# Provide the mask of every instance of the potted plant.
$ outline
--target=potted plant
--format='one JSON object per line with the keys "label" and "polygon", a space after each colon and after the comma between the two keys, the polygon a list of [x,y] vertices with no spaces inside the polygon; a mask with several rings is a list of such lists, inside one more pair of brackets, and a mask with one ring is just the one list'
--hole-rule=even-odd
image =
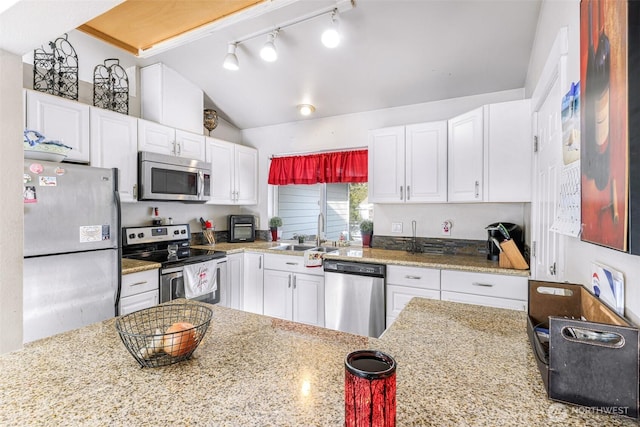
{"label": "potted plant", "polygon": [[277,241],[277,233],[278,227],[282,226],[282,220],[279,216],[275,216],[269,219],[269,225],[272,237],[272,241]]}
{"label": "potted plant", "polygon": [[293,235],[294,240],[295,239],[297,239],[299,244],[303,244],[307,236],[304,234],[297,234],[297,233]]}
{"label": "potted plant", "polygon": [[371,247],[371,239],[373,232],[373,221],[366,219],[360,223],[360,228],[362,239],[362,243],[363,247]]}

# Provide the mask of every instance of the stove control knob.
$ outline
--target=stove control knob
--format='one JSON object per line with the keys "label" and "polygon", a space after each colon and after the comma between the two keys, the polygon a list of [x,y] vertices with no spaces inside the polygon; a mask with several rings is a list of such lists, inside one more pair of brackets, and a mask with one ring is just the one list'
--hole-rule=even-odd
{"label": "stove control knob", "polygon": [[183,229],[179,232],[182,234],[186,234],[186,230]]}
{"label": "stove control knob", "polygon": [[133,239],[135,238],[135,234],[133,233],[129,234],[128,237],[129,239]]}
{"label": "stove control knob", "polygon": [[143,238],[144,237],[144,233],[140,232],[142,233],[138,233],[138,238]]}
{"label": "stove control knob", "polygon": [[172,232],[176,235],[180,233],[179,232],[178,230],[174,230],[174,232]]}

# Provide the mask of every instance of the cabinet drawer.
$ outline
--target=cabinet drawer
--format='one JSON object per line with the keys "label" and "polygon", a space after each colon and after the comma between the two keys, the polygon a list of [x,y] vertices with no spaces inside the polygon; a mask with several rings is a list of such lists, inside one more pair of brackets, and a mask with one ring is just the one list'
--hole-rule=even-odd
{"label": "cabinet drawer", "polygon": [[438,290],[414,288],[387,284],[386,289],[386,316],[397,317],[402,310],[413,297],[419,297],[440,300],[440,291]]}
{"label": "cabinet drawer", "polygon": [[290,272],[294,272],[317,275],[324,275],[323,266],[315,267],[305,267],[304,262],[304,257],[295,255],[281,255],[266,253],[264,257],[265,269],[277,270]]}
{"label": "cabinet drawer", "polygon": [[444,301],[448,301],[472,304],[500,308],[524,311],[527,311],[527,300],[522,300],[505,298],[501,298],[457,292],[441,291],[441,299]]}
{"label": "cabinet drawer", "polygon": [[389,265],[387,268],[387,283],[389,284],[436,290],[440,290],[440,270],[436,269],[431,269],[416,267]]}
{"label": "cabinet drawer", "polygon": [[119,315],[125,315],[136,311],[155,306],[159,303],[159,290],[155,288],[155,290],[137,294],[122,298],[121,298],[120,302],[120,306]]}
{"label": "cabinet drawer", "polygon": [[157,269],[123,275],[122,278],[121,297],[124,297],[141,293],[153,290],[158,290],[159,286],[159,273]]}
{"label": "cabinet drawer", "polygon": [[507,298],[526,301],[528,297],[528,278],[526,277],[490,274],[443,270],[441,276],[441,287],[442,291],[449,291],[500,298]]}

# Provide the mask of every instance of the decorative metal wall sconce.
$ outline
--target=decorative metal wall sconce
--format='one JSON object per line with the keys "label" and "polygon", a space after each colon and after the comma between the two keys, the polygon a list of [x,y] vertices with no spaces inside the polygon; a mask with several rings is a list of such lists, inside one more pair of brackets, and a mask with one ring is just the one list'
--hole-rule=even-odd
{"label": "decorative metal wall sconce", "polygon": [[44,47],[34,50],[33,79],[33,89],[37,91],[43,92],[69,99],[78,100],[78,58],[75,50],[67,39],[67,34],[49,42],[50,53],[45,51]]}
{"label": "decorative metal wall sconce", "polygon": [[125,69],[119,65],[119,60],[114,58],[104,60],[104,65],[97,65],[94,70],[93,95],[93,105],[100,108],[106,109],[128,115],[129,91],[129,81]]}
{"label": "decorative metal wall sconce", "polygon": [[210,109],[204,109],[204,126],[209,132],[209,137],[210,135],[212,130],[213,130],[217,127],[218,123],[218,115],[216,110]]}

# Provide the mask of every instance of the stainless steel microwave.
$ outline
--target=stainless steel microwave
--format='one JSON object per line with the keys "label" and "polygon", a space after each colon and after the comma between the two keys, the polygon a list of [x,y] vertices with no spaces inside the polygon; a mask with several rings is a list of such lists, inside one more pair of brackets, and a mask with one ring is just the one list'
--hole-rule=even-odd
{"label": "stainless steel microwave", "polygon": [[203,161],[188,159],[175,156],[141,151],[138,155],[138,174],[139,200],[153,200],[166,201],[171,200],[189,202],[205,202],[210,200],[210,182],[211,164]]}

